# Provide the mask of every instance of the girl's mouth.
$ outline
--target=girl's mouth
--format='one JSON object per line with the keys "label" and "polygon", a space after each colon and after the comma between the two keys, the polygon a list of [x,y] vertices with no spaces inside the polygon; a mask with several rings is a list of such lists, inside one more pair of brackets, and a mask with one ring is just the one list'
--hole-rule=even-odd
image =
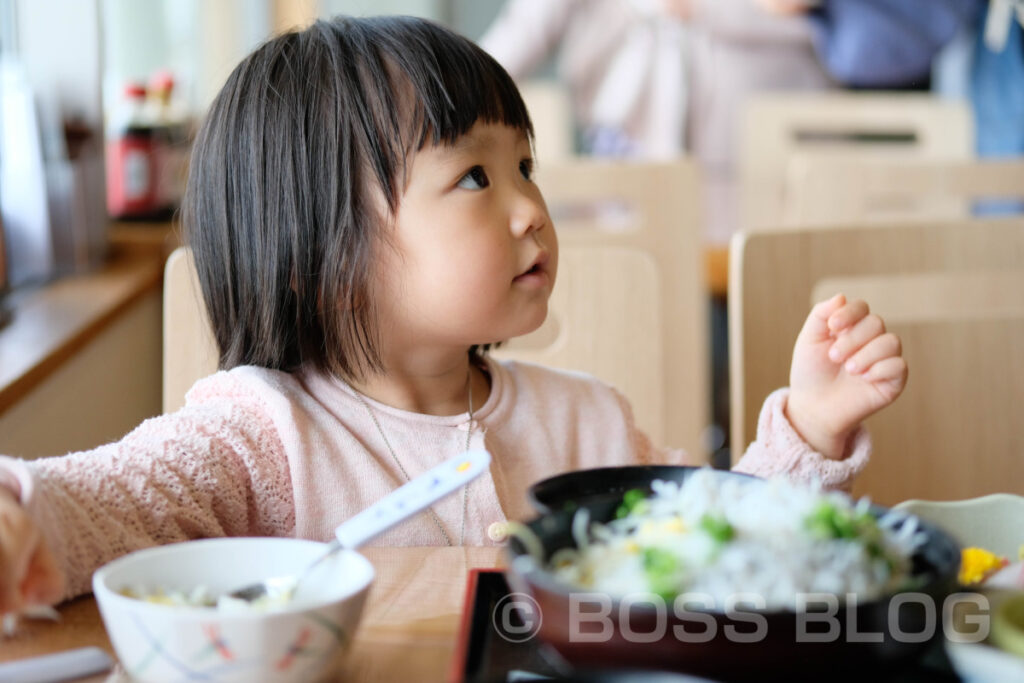
{"label": "girl's mouth", "polygon": [[514,278],[513,282],[519,284],[527,285],[533,287],[541,287],[550,285],[550,277],[545,266],[547,260],[546,256],[542,256],[528,269]]}
{"label": "girl's mouth", "polygon": [[527,275],[539,273],[544,272],[540,264],[534,264],[531,268],[520,275],[519,277],[527,276]]}

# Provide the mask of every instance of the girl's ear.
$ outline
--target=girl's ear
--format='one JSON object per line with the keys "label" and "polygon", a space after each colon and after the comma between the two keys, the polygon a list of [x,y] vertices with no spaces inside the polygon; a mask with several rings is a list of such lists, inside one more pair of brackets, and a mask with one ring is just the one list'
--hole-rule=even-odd
{"label": "girl's ear", "polygon": [[351,296],[347,287],[341,287],[338,291],[333,304],[335,309],[340,312],[349,311],[358,311],[365,305],[365,298],[362,294],[358,294],[354,297]]}
{"label": "girl's ear", "polygon": [[[351,297],[349,295],[346,287],[340,286],[338,290],[333,297],[333,301],[330,304],[322,288],[318,291],[317,298],[317,309],[321,313],[325,310],[328,305],[332,305],[335,310],[340,312],[349,311],[356,311],[362,309],[365,304],[365,295],[361,294],[356,296],[354,301],[350,302]],[[297,286],[293,275],[291,290],[297,294]]]}
{"label": "girl's ear", "polygon": [[[359,310],[364,304],[364,297],[359,296],[351,306],[347,305],[349,297],[345,288],[340,288],[335,298],[337,307],[341,310]],[[291,274],[289,286],[290,290],[298,297],[298,289],[297,276],[294,268]],[[324,307],[325,301],[324,293],[321,288],[317,295],[317,306],[322,311]]]}

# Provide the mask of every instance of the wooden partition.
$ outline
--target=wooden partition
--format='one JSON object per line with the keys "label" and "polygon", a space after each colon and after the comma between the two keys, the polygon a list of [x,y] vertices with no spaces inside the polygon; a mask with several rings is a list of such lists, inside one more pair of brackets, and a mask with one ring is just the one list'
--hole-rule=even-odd
{"label": "wooden partition", "polygon": [[754,438],[758,411],[767,393],[787,383],[794,340],[813,303],[839,292],[865,299],[901,338],[910,370],[908,387],[896,403],[867,421],[875,444],[871,463],[854,490],[886,505],[910,498],[958,499],[1001,491],[1024,494],[1024,431],[1020,427],[1024,393],[1024,219],[814,228],[739,233],[733,240],[729,307],[733,444],[745,444]]}
{"label": "wooden partition", "polygon": [[742,227],[752,229],[782,225],[785,177],[788,163],[794,155],[805,152],[838,152],[868,156],[884,155],[888,158],[966,160],[973,156],[974,138],[972,117],[965,103],[921,94],[899,93],[781,93],[752,97],[745,106],[740,132],[740,166],[743,209]]}
{"label": "wooden partition", "polygon": [[842,154],[812,153],[795,155],[789,163],[785,182],[783,224],[792,226],[904,221],[932,219],[963,219],[979,208],[993,207],[992,202],[1024,204],[1024,159],[1004,160],[939,160],[867,158]]}
{"label": "wooden partition", "polygon": [[706,458],[700,435],[708,423],[710,406],[708,338],[709,328],[698,217],[696,172],[692,162],[646,164],[581,161],[540,164],[538,179],[557,229],[560,245],[559,271],[547,321],[536,333],[511,341],[494,354],[499,357],[515,358],[563,368],[589,372],[619,388],[632,403],[638,425],[658,444],[685,448],[696,457]]}

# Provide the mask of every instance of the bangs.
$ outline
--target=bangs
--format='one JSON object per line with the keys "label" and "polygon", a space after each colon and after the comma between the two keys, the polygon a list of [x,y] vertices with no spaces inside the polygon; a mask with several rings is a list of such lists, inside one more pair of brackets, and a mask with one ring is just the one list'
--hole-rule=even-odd
{"label": "bangs", "polygon": [[427,145],[452,144],[479,122],[505,125],[524,133],[533,145],[533,128],[525,104],[515,84],[504,68],[476,44],[441,26],[425,20],[408,17],[377,17],[355,20],[345,18],[337,20],[361,45],[358,71],[364,103],[364,153],[364,157],[373,168],[393,211],[397,206],[399,178],[403,173],[407,156]]}
{"label": "bangs", "polygon": [[448,39],[440,43],[440,36],[426,32],[422,49],[429,51],[433,59],[427,60],[410,59],[411,51],[399,52],[398,65],[415,92],[411,122],[416,134],[416,150],[427,144],[452,144],[479,122],[505,125],[522,132],[532,141],[533,129],[526,107],[516,86],[505,70],[479,47],[467,40],[454,43]]}

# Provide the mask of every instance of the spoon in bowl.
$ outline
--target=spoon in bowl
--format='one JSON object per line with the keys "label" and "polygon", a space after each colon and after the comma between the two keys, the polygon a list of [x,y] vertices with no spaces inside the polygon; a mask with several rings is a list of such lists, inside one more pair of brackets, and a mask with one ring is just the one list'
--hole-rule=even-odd
{"label": "spoon in bowl", "polygon": [[266,598],[275,602],[287,602],[295,592],[299,584],[318,566],[341,549],[354,549],[395,525],[407,519],[470,482],[489,468],[491,455],[485,450],[471,450],[449,459],[418,476],[344,522],[335,529],[335,536],[324,553],[297,575],[274,577],[222,594],[221,600],[249,603]]}

